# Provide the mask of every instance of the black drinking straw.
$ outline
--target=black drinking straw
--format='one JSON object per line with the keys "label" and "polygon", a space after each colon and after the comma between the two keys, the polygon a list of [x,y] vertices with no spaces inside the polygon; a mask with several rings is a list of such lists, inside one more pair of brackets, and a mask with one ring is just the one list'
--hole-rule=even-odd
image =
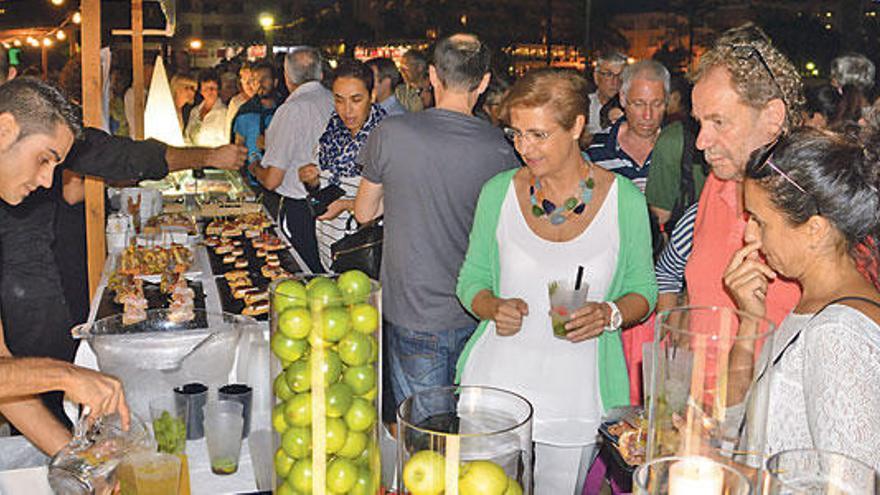
{"label": "black drinking straw", "polygon": [[579,265],[576,277],[575,286],[575,291],[579,291],[580,289],[584,271],[584,267],[581,265]]}

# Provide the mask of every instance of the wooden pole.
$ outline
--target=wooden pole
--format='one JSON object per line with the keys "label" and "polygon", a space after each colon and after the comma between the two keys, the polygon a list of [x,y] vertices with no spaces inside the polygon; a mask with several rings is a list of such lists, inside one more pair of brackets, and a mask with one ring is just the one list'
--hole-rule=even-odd
{"label": "wooden pole", "polygon": [[131,4],[132,28],[132,60],[133,76],[132,83],[134,102],[134,129],[132,129],[132,137],[141,141],[144,137],[144,110],[145,106],[144,95],[145,82],[144,77],[143,23],[143,0],[132,0]]}
{"label": "wooden pole", "polygon": [[42,76],[42,80],[48,81],[48,48],[45,43],[41,41],[41,60]]}
{"label": "wooden pole", "polygon": [[[102,127],[102,88],[100,55],[101,41],[101,17],[100,0],[81,0],[82,64],[83,120],[85,126]],[[85,193],[88,263],[90,298],[94,295],[100,280],[105,260],[104,185],[103,180],[92,177],[85,177]]]}

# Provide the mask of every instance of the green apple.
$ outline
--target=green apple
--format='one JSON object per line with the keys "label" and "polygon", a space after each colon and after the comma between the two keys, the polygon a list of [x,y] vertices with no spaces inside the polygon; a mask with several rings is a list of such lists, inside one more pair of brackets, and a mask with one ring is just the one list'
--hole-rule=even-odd
{"label": "green apple", "polygon": [[278,485],[275,490],[274,495],[301,495],[297,491],[292,488],[286,481],[281,481]]}
{"label": "green apple", "polygon": [[378,392],[378,387],[373,387],[372,389],[365,393],[359,396],[366,400],[370,401],[374,401],[376,399]]}
{"label": "green apple", "polygon": [[445,457],[436,451],[424,450],[416,453],[405,463],[403,474],[403,481],[406,488],[413,495],[439,495],[445,491]]}
{"label": "green apple", "polygon": [[[364,449],[354,460],[356,464],[363,467],[370,468],[371,456],[371,452],[375,446],[374,442],[367,435],[367,445]],[[361,433],[366,435],[366,433],[360,432],[354,432],[349,429],[349,434],[350,436],[357,433]]]}
{"label": "green apple", "polygon": [[313,474],[312,469],[312,459],[308,457],[296,462],[292,468],[287,478],[287,482],[296,490],[305,494],[312,493],[312,478]]}
{"label": "green apple", "polygon": [[330,283],[335,283],[331,278],[324,276],[316,276],[307,281],[305,287],[307,291],[313,288],[318,285]]}
{"label": "green apple", "polygon": [[520,484],[515,479],[508,477],[508,484],[506,489],[502,495],[523,495],[523,490]]}
{"label": "green apple", "polygon": [[[338,382],[341,376],[343,365],[337,353],[331,350],[326,350],[323,354],[323,358],[321,363],[321,367],[324,377],[324,385],[327,386]],[[310,355],[310,360],[319,359],[318,353],[314,352]]]}
{"label": "green apple", "polygon": [[352,323],[352,327],[355,331],[366,334],[372,334],[378,328],[379,320],[379,314],[377,309],[373,306],[367,303],[360,303],[352,306],[350,312]]}
{"label": "green apple", "polygon": [[273,389],[276,396],[280,399],[284,401],[288,400],[295,395],[293,390],[289,386],[286,377],[287,372],[278,374],[273,383]]}
{"label": "green apple", "polygon": [[294,362],[301,358],[305,353],[308,348],[308,343],[304,340],[289,338],[280,332],[276,332],[271,339],[271,347],[274,353],[283,361]]}
{"label": "green apple", "polygon": [[331,491],[337,493],[347,493],[355,486],[358,475],[358,468],[351,460],[343,458],[335,458],[327,465],[327,488]]}
{"label": "green apple", "polygon": [[344,445],[335,453],[339,456],[354,460],[357,459],[366,448],[368,441],[368,437],[366,433],[352,431],[347,433]]}
{"label": "green apple", "polygon": [[355,395],[362,395],[367,393],[376,386],[377,375],[375,369],[371,366],[353,366],[346,369],[343,373],[343,382],[350,386]]}
{"label": "green apple", "polygon": [[275,452],[274,461],[275,471],[278,476],[282,478],[286,477],[295,462],[295,459],[289,456],[286,452],[284,448],[280,448]]}
{"label": "green apple", "polygon": [[312,316],[310,311],[304,307],[290,307],[278,314],[278,330],[291,339],[305,339],[309,334],[312,327]]}
{"label": "green apple", "polygon": [[310,393],[301,393],[286,402],[284,412],[285,418],[290,426],[307,426],[311,424],[312,408],[312,399]]}
{"label": "green apple", "polygon": [[508,477],[502,468],[493,462],[480,460],[464,463],[460,469],[458,482],[460,495],[503,495],[508,486]]}
{"label": "green apple", "polygon": [[375,495],[377,492],[377,488],[373,486],[376,485],[370,470],[365,468],[359,468],[356,482],[353,488],[349,491],[349,495]]}
{"label": "green apple", "polygon": [[379,350],[380,346],[376,338],[372,336],[368,336],[371,344],[371,355],[369,361],[370,364],[374,363],[378,360],[379,356]]}
{"label": "green apple", "polygon": [[349,385],[340,382],[332,385],[326,390],[326,415],[331,418],[342,418],[351,406],[354,398],[354,393]]}
{"label": "green apple", "polygon": [[338,354],[343,363],[349,366],[360,366],[365,364],[370,360],[372,349],[372,344],[369,336],[358,332],[350,332],[341,339],[338,344]]}
{"label": "green apple", "polygon": [[342,295],[337,286],[332,280],[325,277],[319,277],[309,282],[307,286],[308,298],[309,306],[312,311],[321,311],[327,308],[341,306],[343,302]]}
{"label": "green apple", "polygon": [[359,270],[349,270],[340,275],[337,280],[337,284],[344,297],[345,304],[349,305],[359,303],[366,302],[372,289],[371,279],[363,272]]}
{"label": "green apple", "polygon": [[272,416],[272,421],[273,427],[278,433],[282,434],[290,427],[286,420],[284,412],[285,407],[285,403],[281,403],[273,407]]}
{"label": "green apple", "polygon": [[347,309],[340,307],[328,308],[321,313],[321,320],[318,334],[323,340],[331,342],[339,342],[351,330],[351,318]]}
{"label": "green apple", "polygon": [[348,435],[348,429],[343,420],[336,418],[327,418],[326,423],[326,430],[325,434],[326,442],[326,450],[327,454],[334,454],[341,450],[344,446]]}
{"label": "green apple", "polygon": [[375,424],[377,415],[376,408],[367,400],[360,398],[354,398],[350,407],[344,416],[345,421],[350,430],[360,432],[366,431]]}
{"label": "green apple", "polygon": [[307,302],[307,292],[305,286],[300,282],[296,280],[285,280],[276,286],[272,301],[275,314],[279,314],[289,307],[305,307]]}
{"label": "green apple", "polygon": [[[281,446],[285,454],[294,460],[305,458],[310,454],[312,447],[312,440],[311,429],[307,427],[293,426],[283,433],[281,440]],[[279,474],[279,476],[287,476]]]}
{"label": "green apple", "polygon": [[290,365],[285,371],[283,375],[287,386],[291,393],[301,393],[309,391],[311,386],[311,372],[310,363],[304,360],[300,360]]}

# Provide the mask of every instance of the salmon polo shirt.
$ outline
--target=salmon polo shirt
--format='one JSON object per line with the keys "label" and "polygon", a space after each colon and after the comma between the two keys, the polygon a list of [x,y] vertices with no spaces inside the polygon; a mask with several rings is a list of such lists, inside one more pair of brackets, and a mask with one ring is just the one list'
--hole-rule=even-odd
{"label": "salmon polo shirt", "polygon": [[[723,275],[734,253],[745,245],[744,236],[748,218],[740,206],[741,196],[737,189],[737,182],[732,180],[720,180],[713,174],[709,174],[699,201],[698,212],[694,228],[693,249],[685,270],[689,302],[690,306],[716,306],[736,309],[736,304],[724,288]],[[766,299],[766,318],[777,326],[795,306],[800,297],[800,287],[794,282],[778,278],[770,282]],[[718,321],[702,321],[699,315],[691,315],[690,330],[696,332],[705,332],[714,325],[718,327]],[[714,374],[711,368],[715,364],[714,353],[709,353],[706,373],[708,382],[713,381]],[[760,346],[756,346],[756,353],[760,353]]]}

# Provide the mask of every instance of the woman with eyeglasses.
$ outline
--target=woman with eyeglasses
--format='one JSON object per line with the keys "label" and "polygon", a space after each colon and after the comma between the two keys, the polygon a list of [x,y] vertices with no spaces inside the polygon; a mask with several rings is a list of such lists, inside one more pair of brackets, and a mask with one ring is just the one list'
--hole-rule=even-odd
{"label": "woman with eyeglasses", "polygon": [[[771,453],[794,448],[813,448],[846,453],[880,470],[880,328],[880,281],[878,277],[878,243],[880,234],[880,142],[875,136],[865,147],[832,133],[804,127],[760,152],[756,152],[746,169],[744,204],[749,220],[745,235],[746,245],[735,253],[724,275],[724,284],[741,310],[763,316],[768,282],[780,276],[797,281],[802,290],[801,299],[776,331],[773,348],[761,350],[772,369],[766,449]],[[758,381],[767,380],[765,373]]]}
{"label": "woman with eyeglasses", "polygon": [[170,81],[170,88],[178,118],[178,121],[182,134],[185,128],[184,107],[194,103],[198,85],[197,81],[189,75],[183,74],[177,74],[172,77]]}
{"label": "woman with eyeglasses", "polygon": [[[535,493],[580,494],[587,465],[592,458],[597,428],[606,409],[629,404],[629,384],[620,335],[621,330],[645,318],[655,303],[657,291],[652,264],[650,236],[645,198],[630,181],[583,160],[578,142],[584,130],[588,105],[585,79],[571,71],[533,70],[516,82],[502,105],[502,118],[509,126],[505,129],[527,166],[498,174],[484,185],[478,202],[466,257],[459,275],[457,293],[462,304],[482,321],[459,359],[459,376],[461,384],[493,386],[520,393],[535,406],[534,439],[536,443]],[[555,337],[551,320],[548,287],[554,281],[575,282],[580,267],[584,267],[581,283],[589,285],[587,301],[572,313],[562,338]]]}

